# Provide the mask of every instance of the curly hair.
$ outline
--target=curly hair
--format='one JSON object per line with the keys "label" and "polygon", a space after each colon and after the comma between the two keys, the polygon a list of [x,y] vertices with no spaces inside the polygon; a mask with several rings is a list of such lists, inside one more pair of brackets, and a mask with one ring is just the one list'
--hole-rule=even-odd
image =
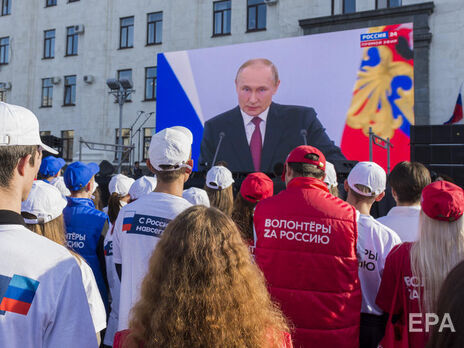
{"label": "curly hair", "polygon": [[280,310],[271,300],[267,291],[263,275],[253,262],[236,226],[232,220],[217,209],[200,206],[193,206],[182,213],[169,224],[150,259],[148,272],[142,283],[140,299],[132,310],[130,324],[131,332],[124,344],[125,347],[138,347],[142,342],[144,347],[278,347],[283,343],[283,333],[288,331],[288,325]]}

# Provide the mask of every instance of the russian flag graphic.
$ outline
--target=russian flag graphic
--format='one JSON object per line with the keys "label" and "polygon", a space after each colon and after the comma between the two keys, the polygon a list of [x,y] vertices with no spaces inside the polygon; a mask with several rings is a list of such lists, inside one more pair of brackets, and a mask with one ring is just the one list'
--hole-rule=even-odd
{"label": "russian flag graphic", "polygon": [[124,214],[123,222],[122,231],[130,231],[131,229],[133,220],[135,215],[135,211],[129,211]]}
{"label": "russian flag graphic", "polygon": [[12,278],[4,276],[0,276],[0,314],[4,315],[6,311],[24,315],[27,315],[35,295],[37,289],[39,285],[39,281],[26,277],[15,274]]}

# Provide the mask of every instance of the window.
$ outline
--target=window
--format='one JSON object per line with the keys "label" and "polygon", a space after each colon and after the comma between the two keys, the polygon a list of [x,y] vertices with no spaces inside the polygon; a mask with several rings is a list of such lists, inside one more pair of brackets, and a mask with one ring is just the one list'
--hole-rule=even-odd
{"label": "window", "polygon": [[2,37],[4,38],[0,38],[0,65],[9,63],[9,37]]}
{"label": "window", "polygon": [[46,7],[56,6],[57,4],[57,0],[46,0]]}
{"label": "window", "polygon": [[151,100],[156,100],[156,88],[157,72],[157,68],[155,67],[146,67],[145,70],[145,96],[144,100],[148,101]]}
{"label": "window", "polygon": [[75,29],[75,26],[68,26],[67,29],[66,50],[66,56],[70,56],[77,55],[78,53],[78,34]]}
{"label": "window", "polygon": [[266,13],[267,9],[264,0],[247,0],[247,32],[253,31],[264,30],[266,29]]}
{"label": "window", "polygon": [[[126,69],[122,70],[118,70],[117,77],[118,80],[125,79],[126,79],[132,82],[132,69]],[[132,100],[130,95],[129,95],[126,100],[126,102],[131,102]]]}
{"label": "window", "polygon": [[1,0],[1,4],[2,6],[0,11],[0,15],[3,16],[11,14],[11,0]]}
{"label": "window", "polygon": [[130,17],[120,18],[120,43],[119,48],[132,48],[133,46],[134,24],[134,16]]}
{"label": "window", "polygon": [[231,33],[231,0],[227,0],[225,1],[217,1],[213,3],[213,36],[226,35]]}
{"label": "window", "polygon": [[143,159],[144,161],[148,159],[148,152],[152,136],[154,132],[154,128],[144,128],[143,131]]}
{"label": "window", "polygon": [[162,20],[163,16],[162,12],[158,12],[156,13],[151,13],[147,15],[147,45],[161,44],[162,42]]}
{"label": "window", "polygon": [[55,35],[55,29],[50,29],[52,30],[48,30],[44,31],[44,47],[43,58],[45,59],[54,58]]}
{"label": "window", "polygon": [[65,131],[61,131],[62,145],[62,149],[63,153],[62,154],[62,158],[66,161],[72,161],[73,159],[73,148],[74,134],[74,130],[63,130]]}
{"label": "window", "polygon": [[346,14],[347,13],[352,13],[356,12],[356,0],[343,0],[343,7],[342,12]]}
{"label": "window", "polygon": [[52,78],[46,78],[42,79],[42,90],[41,103],[41,107],[51,107],[52,105],[53,93],[53,89]]}
{"label": "window", "polygon": [[64,79],[64,100],[63,105],[66,106],[74,106],[76,101],[76,75],[72,75],[70,76],[65,76]]}
{"label": "window", "polygon": [[0,90],[0,101],[3,102],[7,102],[6,97],[6,92],[4,90]]}
{"label": "window", "polygon": [[[130,129],[128,128],[122,128],[122,144],[125,145],[129,146],[130,144]],[[130,153],[130,149],[128,149],[124,152],[123,153],[122,162],[127,162],[129,161]],[[115,140],[115,144],[119,144],[119,129],[118,127],[115,131],[116,138]],[[117,152],[115,152],[115,156],[114,159],[116,162],[117,158]]]}
{"label": "window", "polygon": [[376,0],[376,9],[398,7],[402,6],[402,0]]}

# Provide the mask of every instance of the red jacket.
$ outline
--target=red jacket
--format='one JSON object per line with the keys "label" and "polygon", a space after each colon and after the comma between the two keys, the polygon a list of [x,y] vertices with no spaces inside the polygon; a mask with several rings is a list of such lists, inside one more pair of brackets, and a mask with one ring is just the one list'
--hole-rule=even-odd
{"label": "red jacket", "polygon": [[267,280],[272,297],[280,304],[283,311],[296,327],[294,338],[295,347],[330,347],[349,348],[359,346],[358,340],[361,304],[361,294],[356,253],[357,229],[355,208],[338,198],[331,195],[323,182],[313,178],[298,177],[290,181],[285,191],[258,203],[254,216],[256,235],[255,258]]}

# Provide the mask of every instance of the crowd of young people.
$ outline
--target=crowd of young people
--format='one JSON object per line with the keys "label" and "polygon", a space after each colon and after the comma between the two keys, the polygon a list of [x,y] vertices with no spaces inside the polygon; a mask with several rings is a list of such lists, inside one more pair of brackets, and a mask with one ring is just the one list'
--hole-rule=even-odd
{"label": "crowd of young people", "polygon": [[[164,129],[153,136],[149,148],[147,166],[154,176],[143,176],[135,180],[120,174],[113,176],[108,186],[111,195],[107,206],[100,211],[94,202],[98,164],[74,162],[61,174],[65,162],[51,155],[42,159],[42,151],[56,152],[40,141],[38,121],[33,113],[22,107],[0,103],[0,179],[0,345],[11,347],[254,347],[445,347],[463,347],[464,310],[461,299],[464,252],[464,193],[461,187],[446,181],[431,182],[429,171],[420,163],[404,162],[398,163],[388,177],[383,169],[373,162],[358,162],[342,185],[347,194],[346,202],[339,198],[335,170],[321,151],[311,146],[300,146],[291,151],[283,167],[281,178],[287,188],[275,195],[275,180],[260,172],[249,174],[241,184],[234,198],[232,174],[225,163],[214,166],[207,172],[204,188],[183,188],[192,171],[192,132],[181,126]],[[383,199],[388,182],[397,205],[384,217],[376,219],[369,214],[373,204]]]}

